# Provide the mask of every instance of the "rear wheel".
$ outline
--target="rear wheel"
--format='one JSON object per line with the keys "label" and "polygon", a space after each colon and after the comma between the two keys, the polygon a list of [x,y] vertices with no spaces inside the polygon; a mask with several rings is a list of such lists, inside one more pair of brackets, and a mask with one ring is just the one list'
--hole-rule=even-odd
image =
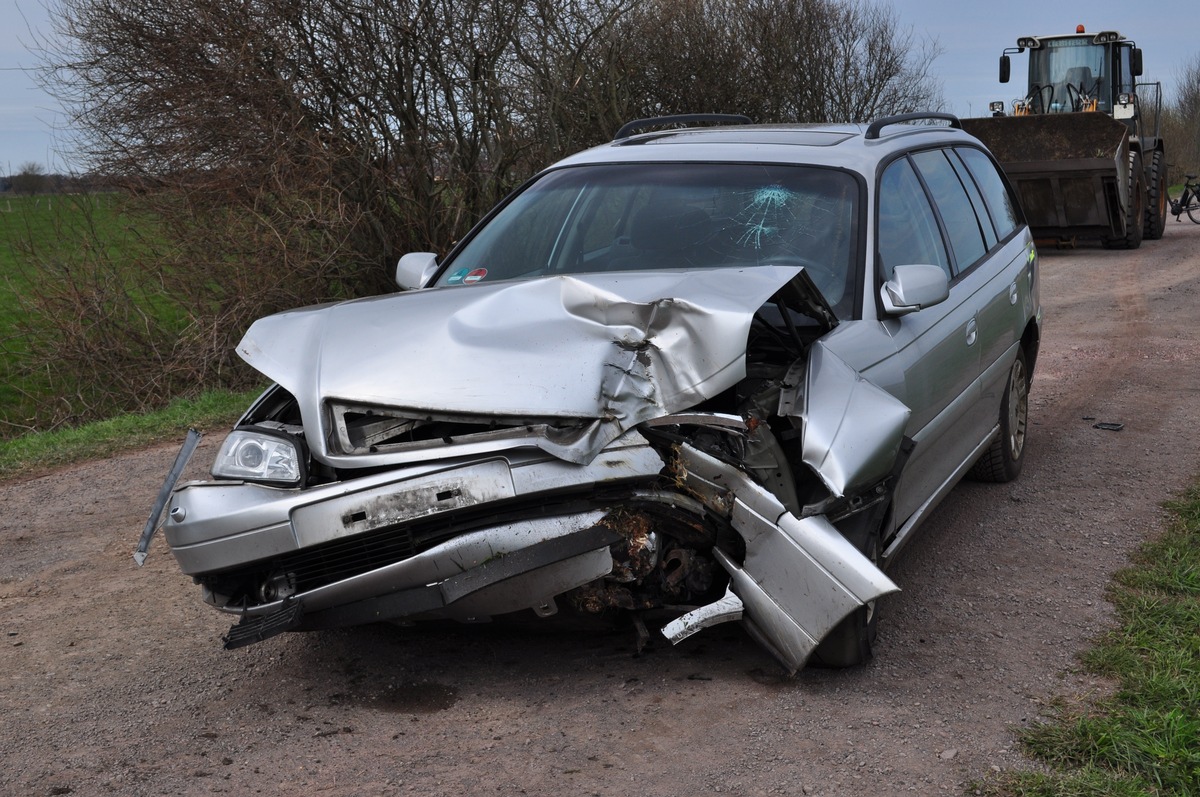
{"label": "rear wheel", "polygon": [[1142,170],[1140,154],[1131,151],[1128,184],[1128,205],[1125,211],[1125,232],[1123,236],[1102,238],[1102,243],[1107,249],[1136,249],[1141,245],[1145,220],[1145,203],[1146,199],[1145,178]]}
{"label": "rear wheel", "polygon": [[1147,189],[1147,203],[1143,236],[1146,240],[1157,240],[1162,237],[1165,227],[1168,210],[1167,171],[1164,151],[1154,151],[1148,176],[1149,182]]}
{"label": "rear wheel", "polygon": [[1029,379],[1024,350],[1018,349],[1017,356],[1011,367],[999,414],[999,436],[971,469],[968,475],[977,481],[1004,482],[1013,480],[1020,474],[1023,464],[1028,423],[1028,393]]}

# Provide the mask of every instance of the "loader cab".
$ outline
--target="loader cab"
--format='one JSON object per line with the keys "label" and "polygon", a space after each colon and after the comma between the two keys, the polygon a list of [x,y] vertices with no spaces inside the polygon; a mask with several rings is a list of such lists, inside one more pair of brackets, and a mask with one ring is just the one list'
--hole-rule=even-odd
{"label": "loader cab", "polygon": [[1027,92],[1023,102],[1018,102],[1016,112],[1038,114],[1046,113],[1099,112],[1119,117],[1123,116],[1122,95],[1129,96],[1134,93],[1136,79],[1141,73],[1141,51],[1117,31],[1105,31],[1095,34],[1086,33],[1080,25],[1075,35],[1020,37],[1015,48],[1009,48],[1000,58],[1000,82],[1008,82],[1011,70],[1010,54],[1029,51]]}

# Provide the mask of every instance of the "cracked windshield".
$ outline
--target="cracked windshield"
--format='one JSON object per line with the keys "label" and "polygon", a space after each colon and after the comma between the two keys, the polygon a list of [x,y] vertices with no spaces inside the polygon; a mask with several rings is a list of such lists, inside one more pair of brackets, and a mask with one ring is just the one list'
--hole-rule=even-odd
{"label": "cracked windshield", "polygon": [[566,169],[548,173],[510,202],[469,241],[440,278],[439,285],[459,285],[560,274],[671,269],[724,268],[764,265],[803,266],[838,315],[851,296],[857,245],[858,189],[855,179],[842,172],[819,168],[776,165],[674,163],[595,166]]}

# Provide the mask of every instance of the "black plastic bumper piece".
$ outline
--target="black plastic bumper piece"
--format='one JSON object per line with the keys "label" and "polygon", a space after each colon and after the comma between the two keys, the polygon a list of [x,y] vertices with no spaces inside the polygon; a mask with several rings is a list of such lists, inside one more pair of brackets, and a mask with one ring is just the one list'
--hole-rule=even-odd
{"label": "black plastic bumper piece", "polygon": [[223,639],[224,649],[229,650],[247,646],[299,627],[303,618],[303,605],[297,600],[287,600],[276,612],[265,615],[244,615],[239,623],[233,626]]}

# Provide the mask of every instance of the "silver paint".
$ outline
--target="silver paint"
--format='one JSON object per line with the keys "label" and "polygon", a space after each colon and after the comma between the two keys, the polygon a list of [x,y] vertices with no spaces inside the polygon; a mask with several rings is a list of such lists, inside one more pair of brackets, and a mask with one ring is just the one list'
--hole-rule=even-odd
{"label": "silver paint", "polygon": [[643,272],[551,277],[537,280],[438,288],[282,313],[255,321],[237,348],[240,357],[297,397],[314,457],[333,465],[364,467],[430,458],[430,451],[346,456],[331,451],[329,421],[322,409],[324,400],[337,399],[435,414],[576,420],[576,429],[557,435],[531,435],[528,442],[564,460],[585,464],[610,442],[642,422],[691,407],[738,383],[745,375],[745,346],[753,314],[774,293],[800,271],[799,267],[761,267],[690,272]]}

